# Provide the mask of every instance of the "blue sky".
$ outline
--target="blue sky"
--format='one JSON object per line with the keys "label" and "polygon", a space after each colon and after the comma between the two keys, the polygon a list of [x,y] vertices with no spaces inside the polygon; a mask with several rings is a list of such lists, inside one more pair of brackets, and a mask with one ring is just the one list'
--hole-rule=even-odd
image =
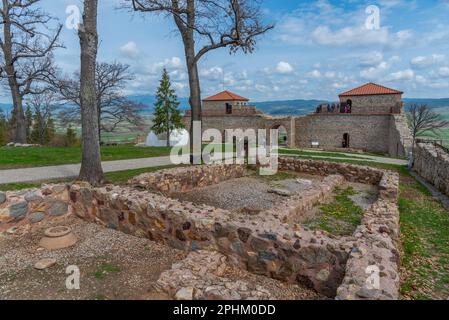
{"label": "blue sky", "polygon": [[[224,88],[248,97],[254,101],[298,99],[336,99],[338,93],[370,81],[403,90],[407,97],[424,97],[428,98],[449,97],[449,0],[396,0],[362,1],[354,0],[336,1],[264,0],[262,5],[266,20],[276,24],[275,29],[260,39],[257,46],[257,51],[250,55],[238,54],[231,56],[226,48],[207,55],[200,63],[203,97],[212,94]],[[122,0],[100,0],[99,17],[99,30],[100,38],[99,61],[120,61],[130,65],[135,77],[126,89],[126,94],[154,94],[163,66],[169,70],[179,96],[188,96],[187,78],[182,45],[171,20],[149,14],[135,14],[130,11],[117,9]],[[79,46],[76,31],[64,28],[62,39],[66,47],[57,51],[56,58],[58,64],[65,72],[70,73],[79,68]],[[82,8],[82,0],[41,0],[45,9],[65,23],[67,6],[76,5]],[[370,30],[366,27],[367,14],[366,8],[375,4],[380,10],[380,29]],[[8,101],[7,92],[2,88],[1,101]]]}

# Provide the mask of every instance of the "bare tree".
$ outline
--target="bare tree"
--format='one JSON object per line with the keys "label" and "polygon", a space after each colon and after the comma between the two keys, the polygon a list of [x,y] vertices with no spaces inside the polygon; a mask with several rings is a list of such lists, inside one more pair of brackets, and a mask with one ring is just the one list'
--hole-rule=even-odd
{"label": "bare tree", "polygon": [[[96,98],[99,117],[98,118],[99,139],[101,142],[101,132],[113,132],[119,127],[125,124],[137,127],[143,126],[144,122],[141,112],[145,109],[145,105],[126,99],[121,92],[127,82],[134,78],[129,71],[129,66],[118,62],[111,63],[98,63],[96,66]],[[65,76],[59,76],[57,81],[54,82],[54,87],[60,96],[60,100],[65,103],[65,107],[61,110],[60,115],[63,126],[72,123],[80,124],[80,92],[79,71],[72,78]]]}
{"label": "bare tree", "polygon": [[32,141],[44,145],[51,140],[54,129],[54,122],[52,118],[53,113],[60,107],[54,102],[57,101],[54,92],[48,90],[43,93],[38,95],[32,95],[27,102],[33,110],[34,118],[31,135]]}
{"label": "bare tree", "polygon": [[[186,63],[189,77],[191,116],[190,141],[191,149],[197,156],[201,154],[201,146],[194,145],[193,132],[193,122],[202,120],[201,94],[198,67],[198,63],[205,54],[213,50],[226,47],[230,47],[230,53],[234,53],[241,49],[244,53],[250,53],[254,51],[257,37],[272,29],[274,25],[265,25],[262,21],[259,0],[127,0],[132,2],[134,11],[159,13],[173,18],[184,44]],[[201,43],[201,48],[196,48],[196,43]]]}
{"label": "bare tree", "polygon": [[23,108],[23,100],[26,95],[33,94],[40,94],[44,89],[40,88],[37,84],[48,79],[53,73],[53,54],[54,49],[61,46],[57,41],[63,25],[58,25],[55,30],[50,30],[49,25],[53,18],[36,6],[41,0],[2,0],[0,11],[0,26],[3,32],[0,36],[0,80],[10,88],[14,108],[13,108],[15,123],[14,142],[26,143],[26,121]]}
{"label": "bare tree", "polygon": [[97,22],[97,16],[98,0],[84,0],[83,19],[83,23],[79,27],[78,33],[80,38],[81,54],[80,85],[80,97],[82,128],[82,158],[81,169],[79,179],[90,183],[95,186],[102,184],[105,180],[101,162],[100,144],[98,133],[98,112],[95,76],[96,78],[96,64],[98,43]]}
{"label": "bare tree", "polygon": [[427,132],[434,132],[439,129],[449,126],[449,121],[444,120],[441,115],[433,111],[425,104],[421,105],[414,104],[409,107],[408,114],[408,118],[410,126],[412,133],[413,142],[412,146],[415,147],[417,137]]}

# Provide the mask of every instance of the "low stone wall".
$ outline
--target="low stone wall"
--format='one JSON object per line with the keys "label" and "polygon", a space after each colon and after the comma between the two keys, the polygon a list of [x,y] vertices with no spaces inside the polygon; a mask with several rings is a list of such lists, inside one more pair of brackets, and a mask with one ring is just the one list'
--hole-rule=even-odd
{"label": "low stone wall", "polygon": [[112,186],[96,189],[81,185],[73,185],[70,190],[70,197],[75,212],[80,217],[126,233],[151,239],[185,251],[207,250],[218,251],[225,255],[234,263],[251,272],[286,281],[301,283],[329,297],[335,296],[337,287],[343,279],[346,260],[352,245],[318,231],[296,230],[281,222],[277,216],[267,214],[262,216],[236,219],[231,212],[203,205],[196,205],[186,202],[182,202],[144,191],[139,192],[132,188]]}
{"label": "low stone wall", "polygon": [[279,170],[287,170],[325,176],[338,174],[343,176],[347,181],[367,184],[378,185],[383,177],[384,171],[380,169],[376,169],[372,167],[331,162],[325,161],[307,160],[290,157],[279,158]]}
{"label": "low stone wall", "polygon": [[34,224],[44,220],[65,215],[72,211],[68,203],[69,199],[67,186],[63,185],[55,185],[53,186],[44,186],[40,189],[9,192],[4,193],[0,192],[0,232],[9,229],[10,227],[22,224]]}
{"label": "low stone wall", "polygon": [[157,288],[177,300],[270,300],[272,297],[269,291],[256,283],[250,283],[240,280],[234,281],[226,277],[227,261],[227,257],[217,252],[205,251],[191,252],[187,258],[178,263],[173,265],[171,269],[162,273],[157,282]]}
{"label": "low stone wall", "polygon": [[365,212],[362,225],[357,228],[354,234],[356,240],[347,263],[345,277],[342,284],[338,289],[336,298],[340,300],[358,300],[362,299],[377,300],[394,300],[399,298],[399,289],[400,285],[399,270],[400,256],[398,251],[399,239],[399,212],[397,206],[397,202],[399,182],[399,177],[397,173],[386,172],[380,184],[380,193],[379,200],[375,203]]}
{"label": "low stone wall", "polygon": [[431,143],[418,143],[414,152],[414,169],[419,175],[432,184],[443,193],[449,196],[449,154],[443,149]]}
{"label": "low stone wall", "polygon": [[[367,167],[281,157],[279,166],[283,170],[292,170],[329,176],[306,192],[295,195],[279,204],[276,209],[265,211],[256,216],[236,216],[228,211],[208,206],[183,202],[146,191],[138,191],[132,187],[106,186],[102,188],[93,188],[88,184],[46,186],[39,190],[15,192],[0,195],[0,228],[8,228],[18,222],[31,223],[36,212],[43,214],[45,218],[73,212],[81,218],[130,234],[151,239],[185,251],[216,251],[226,256],[228,261],[251,272],[280,280],[302,284],[326,296],[341,299],[394,299],[398,297],[398,266],[399,256],[396,248],[399,231],[399,217],[396,205],[398,185],[398,175],[393,173]],[[336,237],[321,231],[314,231],[301,227],[293,227],[285,222],[292,213],[307,209],[310,205],[322,201],[331,190],[343,182],[343,176],[350,181],[378,184],[380,189],[380,198],[365,214],[362,225],[357,230],[353,237]],[[167,193],[208,185],[243,175],[245,167],[241,166],[212,166],[172,169],[130,180],[142,187],[154,188]],[[380,273],[380,288],[373,291],[364,287],[367,277],[366,268],[370,266],[378,266]],[[164,177],[178,184],[176,188],[164,188]],[[217,170],[221,173],[217,181],[213,175]],[[192,181],[194,173],[199,172],[199,179]]]}
{"label": "low stone wall", "polygon": [[245,172],[245,165],[233,165],[217,164],[219,165],[196,166],[163,170],[152,173],[146,173],[133,178],[129,180],[129,184],[135,186],[148,190],[162,192],[165,194],[169,194],[177,192],[185,192],[190,191],[196,188],[209,186],[228,180],[242,177]]}

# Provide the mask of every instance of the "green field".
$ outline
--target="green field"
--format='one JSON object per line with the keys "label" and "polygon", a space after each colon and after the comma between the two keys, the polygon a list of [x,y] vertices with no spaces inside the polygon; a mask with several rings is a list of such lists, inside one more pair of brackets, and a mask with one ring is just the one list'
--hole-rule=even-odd
{"label": "green field", "polygon": [[442,141],[444,146],[449,147],[449,128],[442,128],[444,129],[440,129],[433,133],[432,132],[428,132],[423,135],[418,137],[418,138],[422,138],[440,140]]}
{"label": "green field", "polygon": [[[106,173],[105,175],[108,182],[113,184],[120,185],[126,184],[129,179],[144,173],[155,172],[164,169],[172,168],[175,167],[171,165],[169,166],[146,168],[130,170],[114,172]],[[72,180],[62,179],[57,180],[45,181],[38,182],[22,183],[0,184],[0,191],[5,191],[22,190],[27,189],[40,188],[43,183],[70,183]]]}
{"label": "green field", "polygon": [[361,160],[369,160],[369,158],[363,157],[363,154],[354,154],[354,156],[351,156],[343,153],[333,152],[321,152],[305,151],[297,149],[279,148],[279,149],[278,153],[284,155],[295,155],[309,157],[314,157],[335,158],[357,158]]}
{"label": "green field", "polygon": [[[81,147],[34,147],[26,148],[4,147],[0,147],[0,169],[6,169],[32,167],[38,167],[56,165],[81,163]],[[133,159],[165,156],[170,154],[170,148],[164,147],[136,147],[132,145],[117,145],[119,146],[101,147],[102,160],[107,161]]]}

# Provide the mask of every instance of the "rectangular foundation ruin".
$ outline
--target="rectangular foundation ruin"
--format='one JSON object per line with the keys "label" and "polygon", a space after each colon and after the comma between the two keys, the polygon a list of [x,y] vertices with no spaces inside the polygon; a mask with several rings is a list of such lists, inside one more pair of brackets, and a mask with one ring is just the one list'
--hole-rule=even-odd
{"label": "rectangular foundation ruin", "polygon": [[[395,173],[362,166],[281,157],[279,166],[281,171],[315,175],[321,177],[306,189],[288,196],[269,209],[260,211],[255,215],[236,215],[231,211],[204,204],[197,204],[172,198],[178,192],[193,192],[197,189],[244,177],[246,169],[244,165],[213,165],[170,169],[139,176],[130,180],[128,187],[110,186],[94,188],[87,184],[76,184],[64,187],[47,187],[34,192],[45,203],[63,202],[67,204],[67,213],[73,213],[83,219],[139,237],[145,237],[185,251],[206,251],[219,252],[235,265],[256,274],[288,282],[300,284],[330,298],[343,299],[397,299],[399,284],[398,265],[399,215],[396,203],[397,199],[399,176]],[[364,213],[362,222],[352,235],[339,237],[320,230],[313,230],[288,223],[289,217],[299,214],[326,200],[332,190],[348,181],[378,186],[379,197]],[[6,203],[0,206],[3,217],[7,217],[6,210],[24,201],[24,194],[8,193]],[[20,219],[23,223],[30,220],[35,208],[30,206]],[[9,215],[10,219],[2,219],[5,227],[18,221]],[[50,204],[47,209],[42,207],[43,214],[49,216]]]}

